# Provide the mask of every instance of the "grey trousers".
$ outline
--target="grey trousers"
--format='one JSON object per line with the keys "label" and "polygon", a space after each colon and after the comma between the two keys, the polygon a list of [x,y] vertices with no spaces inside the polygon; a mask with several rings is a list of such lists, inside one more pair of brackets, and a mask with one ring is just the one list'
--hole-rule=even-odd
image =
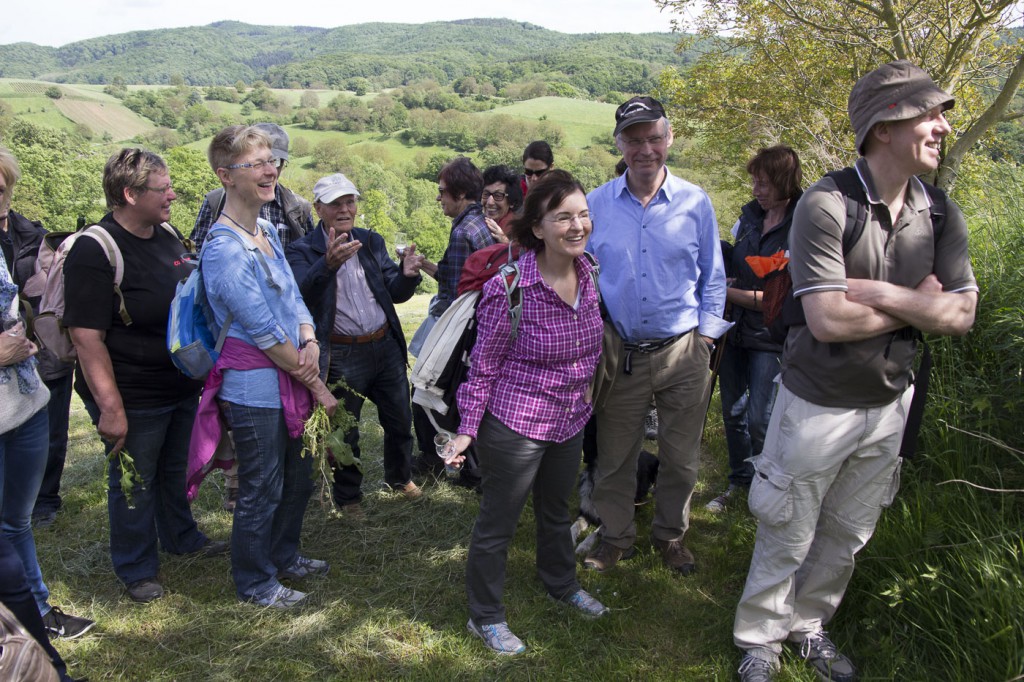
{"label": "grey trousers", "polygon": [[506,621],[503,593],[506,571],[507,551],[528,496],[532,490],[537,540],[536,564],[539,577],[550,595],[561,600],[580,589],[576,576],[575,556],[570,531],[569,499],[580,467],[583,431],[562,443],[534,440],[517,434],[487,412],[481,423],[476,444],[481,466],[483,494],[468,553],[466,579],[470,616],[478,626]]}

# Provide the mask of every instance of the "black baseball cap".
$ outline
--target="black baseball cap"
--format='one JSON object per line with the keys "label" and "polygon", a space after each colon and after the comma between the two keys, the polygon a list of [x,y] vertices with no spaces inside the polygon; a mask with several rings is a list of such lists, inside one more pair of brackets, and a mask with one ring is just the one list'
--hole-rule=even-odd
{"label": "black baseball cap", "polygon": [[613,135],[618,135],[626,128],[637,123],[654,122],[666,117],[665,110],[659,101],[650,97],[634,97],[618,107],[615,114],[616,124]]}

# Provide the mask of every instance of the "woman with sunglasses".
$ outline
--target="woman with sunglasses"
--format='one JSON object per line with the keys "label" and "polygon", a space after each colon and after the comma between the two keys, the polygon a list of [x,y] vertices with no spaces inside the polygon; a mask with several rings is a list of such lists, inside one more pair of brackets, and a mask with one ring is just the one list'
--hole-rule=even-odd
{"label": "woman with sunglasses", "polygon": [[483,494],[467,557],[468,629],[498,654],[515,655],[526,648],[508,627],[503,599],[507,552],[528,495],[532,494],[537,530],[536,568],[549,596],[593,619],[604,615],[608,610],[579,586],[570,529],[569,500],[580,464],[583,429],[592,411],[587,392],[601,351],[602,326],[592,264],[583,252],[592,228],[584,189],[568,172],[557,170],[549,172],[527,195],[523,215],[512,220],[510,237],[524,248],[518,262],[522,312],[514,339],[504,279],[499,275],[485,283],[477,310],[478,337],[473,349],[468,377],[456,393],[462,420],[447,460],[456,464],[475,439],[480,462]]}
{"label": "woman with sunglasses", "polygon": [[554,166],[553,153],[550,146],[546,141],[538,140],[528,144],[524,151],[522,159],[524,168],[524,176],[522,186],[524,197],[537,181]]}
{"label": "woman with sunglasses", "polygon": [[304,512],[312,490],[311,457],[301,458],[303,425],[315,399],[333,413],[338,403],[319,378],[319,353],[311,315],[304,304],[274,226],[259,217],[260,208],[274,197],[278,171],[268,134],[254,126],[235,125],[224,129],[213,138],[208,151],[208,159],[226,192],[224,206],[205,243],[200,258],[207,294],[218,327],[229,326],[222,352],[206,382],[198,423],[205,434],[208,413],[216,417],[216,404],[233,435],[238,471],[239,487],[231,539],[232,572],[238,599],[274,608],[290,608],[302,602],[306,593],[283,586],[281,580],[292,581],[328,573],[328,563],[298,554]]}

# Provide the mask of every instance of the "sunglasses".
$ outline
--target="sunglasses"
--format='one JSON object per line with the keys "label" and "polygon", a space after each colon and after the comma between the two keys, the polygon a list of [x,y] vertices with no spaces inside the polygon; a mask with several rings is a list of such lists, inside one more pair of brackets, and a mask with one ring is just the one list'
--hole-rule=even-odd
{"label": "sunglasses", "polygon": [[524,169],[524,174],[529,177],[537,176],[541,176],[549,170],[549,167],[544,169],[538,170],[528,169]]}

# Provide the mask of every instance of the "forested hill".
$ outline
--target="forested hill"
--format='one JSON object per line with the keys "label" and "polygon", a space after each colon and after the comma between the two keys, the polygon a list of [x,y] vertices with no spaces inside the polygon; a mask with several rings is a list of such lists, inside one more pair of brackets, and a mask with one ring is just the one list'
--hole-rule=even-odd
{"label": "forested hill", "polygon": [[609,91],[636,92],[648,90],[654,75],[668,65],[684,66],[692,55],[674,52],[680,36],[671,34],[564,34],[527,23],[501,19],[472,19],[422,24],[372,23],[332,28],[256,26],[232,21],[217,22],[207,26],[132,32],[80,41],[57,48],[21,43],[0,46],[0,77],[31,78],[60,82],[109,83],[117,76],[129,84],[165,84],[180,75],[188,85],[226,85],[263,80],[273,87],[340,88],[353,78],[366,78],[371,88],[393,87],[429,77],[444,85],[469,76],[500,89],[509,83],[537,78],[566,82],[569,95],[598,96]]}

